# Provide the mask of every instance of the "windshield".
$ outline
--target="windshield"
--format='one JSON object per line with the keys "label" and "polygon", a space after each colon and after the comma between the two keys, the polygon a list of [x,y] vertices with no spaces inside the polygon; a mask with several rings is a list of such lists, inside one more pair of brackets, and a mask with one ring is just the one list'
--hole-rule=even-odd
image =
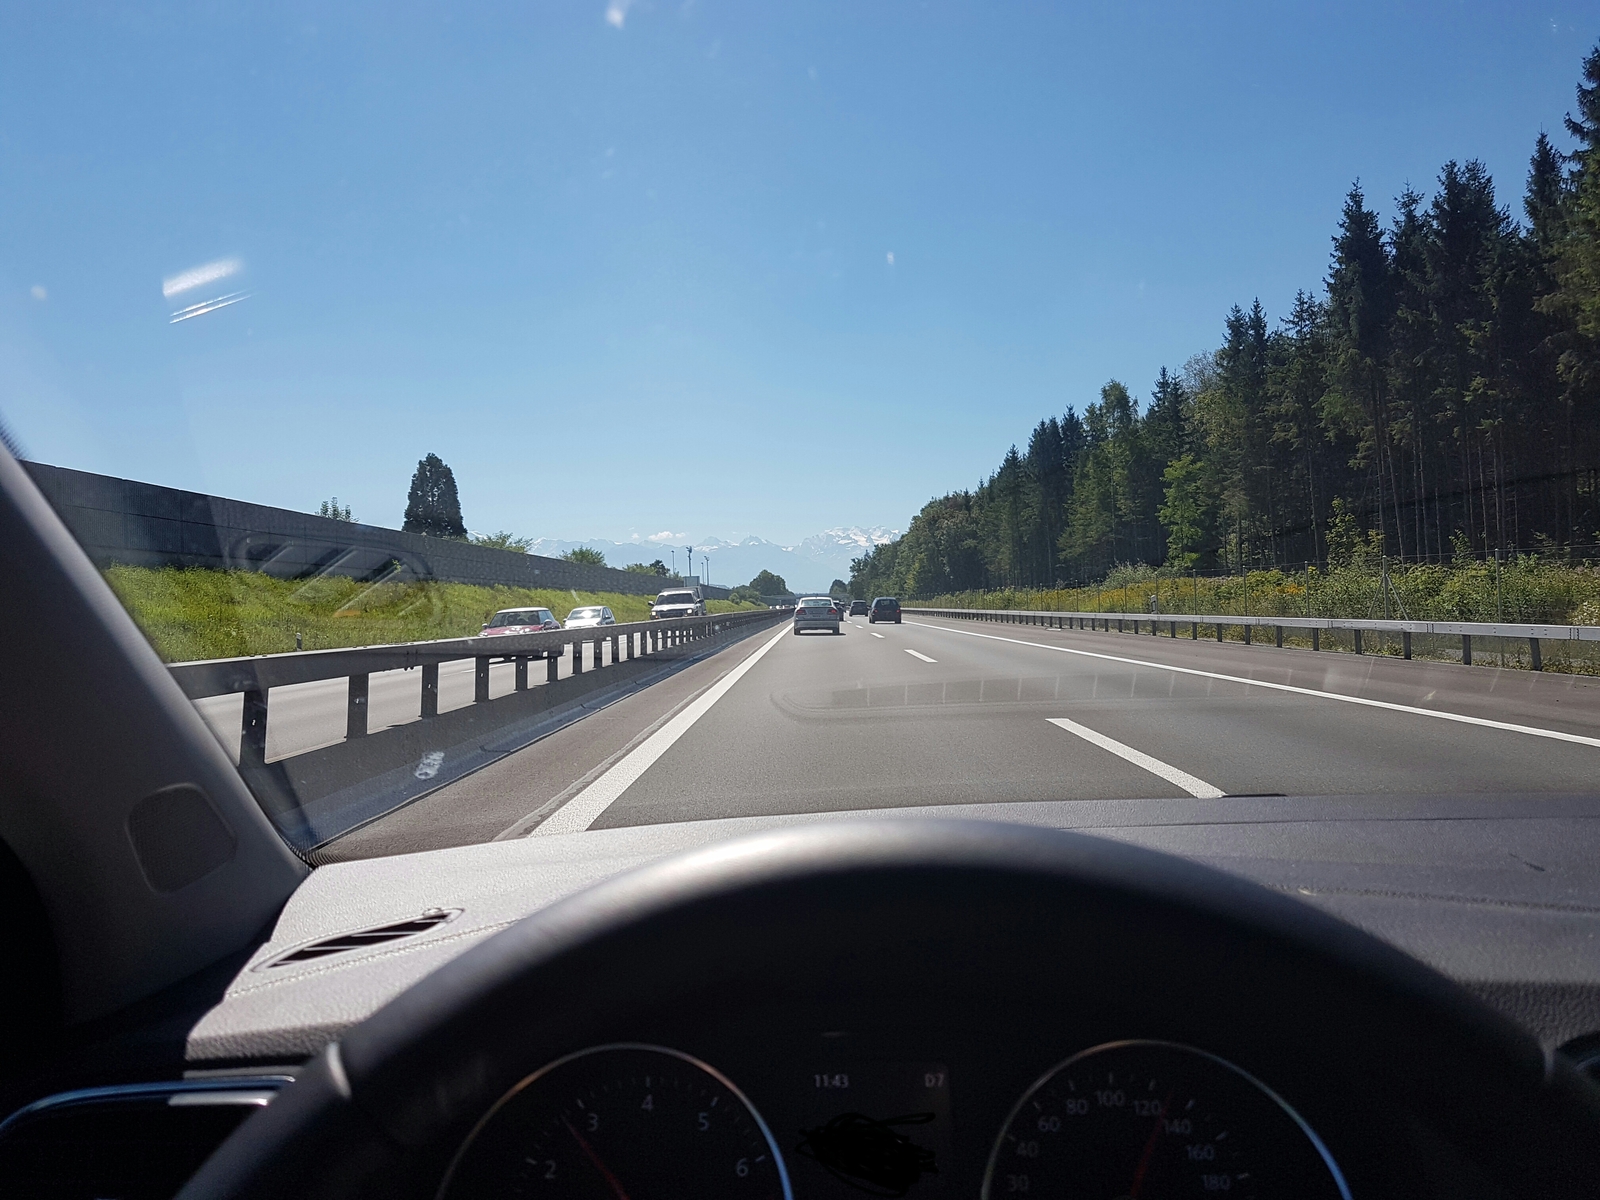
{"label": "windshield", "polygon": [[543,615],[540,611],[526,611],[504,612],[495,614],[488,623],[490,627],[498,627],[524,625],[534,625],[542,623]]}
{"label": "windshield", "polygon": [[[1357,797],[1385,813],[1415,794],[1589,792],[1599,776],[1600,488],[1600,25],[1592,11],[1293,6],[911,4],[796,6],[587,0],[526,6],[113,6],[0,18],[0,418],[7,444],[160,656],[294,851],[318,863],[625,825],[959,806],[1118,804],[1129,821],[1227,798]],[[608,628],[487,642],[483,629],[539,624],[553,611]]]}

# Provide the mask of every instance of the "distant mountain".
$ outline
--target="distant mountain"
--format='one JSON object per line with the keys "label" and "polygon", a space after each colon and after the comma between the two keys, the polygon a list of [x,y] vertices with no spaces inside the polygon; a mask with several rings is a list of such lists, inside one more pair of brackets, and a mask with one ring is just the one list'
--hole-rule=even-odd
{"label": "distant mountain", "polygon": [[901,531],[878,527],[868,530],[853,527],[831,529],[804,539],[793,550],[818,562],[842,563],[846,574],[851,560],[869,551],[876,546],[890,542],[900,535]]}
{"label": "distant mountain", "polygon": [[765,569],[783,577],[792,589],[801,592],[825,592],[834,579],[849,579],[851,561],[876,545],[892,540],[900,532],[879,527],[867,530],[852,527],[831,529],[808,537],[790,548],[752,535],[736,543],[717,538],[684,539],[682,544],[694,544],[696,563],[694,571],[688,570],[681,544],[658,544],[650,541],[618,542],[602,539],[577,540],[545,538],[534,541],[531,553],[554,557],[583,545],[602,551],[608,565],[620,568],[635,562],[649,562],[658,558],[670,566],[675,563],[681,574],[699,574],[701,555],[709,560],[709,581],[724,586],[743,585]]}

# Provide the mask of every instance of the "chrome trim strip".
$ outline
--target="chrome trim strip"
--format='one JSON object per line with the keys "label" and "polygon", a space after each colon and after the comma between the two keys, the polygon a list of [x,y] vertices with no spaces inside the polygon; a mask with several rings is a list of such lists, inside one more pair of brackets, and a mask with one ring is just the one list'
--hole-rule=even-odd
{"label": "chrome trim strip", "polygon": [[0,1122],[0,1138],[4,1138],[13,1128],[39,1115],[60,1109],[149,1101],[181,1106],[195,1104],[235,1104],[261,1107],[282,1087],[294,1081],[291,1075],[265,1074],[101,1086],[67,1091],[46,1096],[16,1110]]}

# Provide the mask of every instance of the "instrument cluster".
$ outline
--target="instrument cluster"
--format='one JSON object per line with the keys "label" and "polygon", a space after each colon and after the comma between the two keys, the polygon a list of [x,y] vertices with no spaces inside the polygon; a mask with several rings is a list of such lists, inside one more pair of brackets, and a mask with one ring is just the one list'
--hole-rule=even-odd
{"label": "instrument cluster", "polygon": [[757,1074],[749,1092],[715,1066],[679,1049],[644,1043],[603,1044],[560,1058],[522,1079],[484,1115],[457,1152],[440,1190],[442,1200],[497,1196],[630,1200],[670,1195],[782,1200],[825,1200],[830,1197],[945,1197],[978,1193],[987,1200],[1036,1196],[1139,1197],[1211,1196],[1348,1200],[1351,1193],[1331,1152],[1308,1122],[1268,1084],[1218,1054],[1170,1040],[1124,1040],[1092,1045],[1054,1063],[1039,1063],[1035,1079],[996,1107],[992,1085],[966,1105],[960,1075],[942,1061],[872,1057],[853,1050],[824,1039],[808,1061],[789,1061]]}

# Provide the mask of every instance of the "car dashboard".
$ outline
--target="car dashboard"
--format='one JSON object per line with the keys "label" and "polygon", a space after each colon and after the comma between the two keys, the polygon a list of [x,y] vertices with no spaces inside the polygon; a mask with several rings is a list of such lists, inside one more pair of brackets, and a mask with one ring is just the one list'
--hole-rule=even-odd
{"label": "car dashboard", "polygon": [[[1007,806],[1008,825],[946,820],[929,810],[882,818],[725,822],[601,832],[322,868],[303,885],[271,935],[190,1028],[182,1091],[215,1094],[212,1116],[195,1121],[202,1099],[108,1097],[42,1104],[0,1136],[0,1156],[49,1152],[155,1119],[188,1121],[190,1165],[210,1156],[183,1196],[739,1195],[785,1197],[1062,1195],[1073,1181],[1092,1195],[1421,1196],[1583,1195],[1599,1166],[1600,1094],[1577,1067],[1591,986],[1563,1008],[1527,972],[1580,915],[1553,904],[1544,934],[1492,947],[1524,980],[1514,991],[1547,1013],[1546,1044],[1394,946],[1427,947],[1435,963],[1486,951],[1514,897],[1408,926],[1384,908],[1385,942],[1356,929],[1330,845],[1336,826],[1351,846],[1374,844],[1362,803],[1232,799],[1197,805],[1191,823],[1137,823],[1133,804],[1075,818],[1100,822],[1092,839],[1057,830],[1069,806]],[[402,939],[344,955],[296,957],[321,934],[411,913],[421,903],[438,915]],[[1483,802],[1385,801],[1388,851]],[[1226,855],[1230,828],[1262,829],[1268,809],[1285,819],[1278,854],[1244,868]],[[1543,801],[1550,844],[1581,858],[1591,802]],[[1509,845],[1517,834],[1479,814],[1483,838]],[[1395,894],[1368,870],[1362,891]],[[172,1195],[106,1187],[75,1194]]]}

